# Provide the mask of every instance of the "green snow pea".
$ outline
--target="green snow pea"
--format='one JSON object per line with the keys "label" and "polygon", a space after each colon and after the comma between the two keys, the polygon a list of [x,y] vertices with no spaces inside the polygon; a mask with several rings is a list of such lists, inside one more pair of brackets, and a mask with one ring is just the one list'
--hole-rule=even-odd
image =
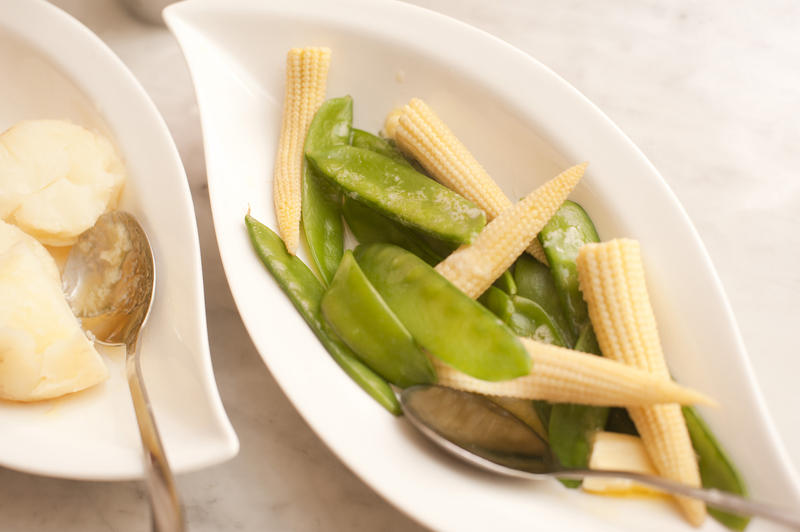
{"label": "green snow pea", "polygon": [[422,260],[402,248],[388,244],[370,244],[356,249],[355,256],[364,273],[387,304],[424,349],[461,371],[482,380],[493,381],[505,380],[526,375],[530,372],[531,361],[525,349],[511,330],[487,309],[467,296]]}
{"label": "green snow pea", "polygon": [[580,247],[586,243],[599,242],[599,237],[592,221],[580,205],[567,199],[540,232],[539,237],[550,265],[551,273],[560,298],[562,308],[571,326],[574,337],[578,337],[586,326],[590,324],[587,307],[579,288],[576,260]]}
{"label": "green snow pea", "polygon": [[347,195],[380,211],[384,214],[404,224],[441,239],[458,243],[470,243],[485,225],[485,215],[476,205],[435,181],[407,166],[396,162],[387,157],[371,151],[350,146],[343,146],[327,150],[305,154],[313,167],[343,188]]}
{"label": "green snow pea", "polygon": [[[344,234],[341,216],[341,193],[338,188],[318,173],[304,160],[302,190],[302,225],[309,247],[311,256],[325,284],[330,283],[344,252]],[[335,146],[348,144],[353,111],[352,97],[346,96],[327,100],[321,105],[310,124],[304,147],[305,153],[328,149]]]}
{"label": "green snow pea", "polygon": [[517,287],[512,274],[510,270],[506,270],[492,285],[504,291],[508,295],[512,296],[517,294]]}
{"label": "green snow pea", "polygon": [[429,264],[434,265],[441,261],[444,257],[435,251],[424,237],[412,229],[401,224],[387,217],[375,210],[353,199],[345,198],[342,210],[346,222],[360,244],[381,243],[389,243],[397,245],[415,254]]}
{"label": "green snow pea", "polygon": [[[743,496],[747,494],[747,489],[742,478],[706,424],[693,407],[684,406],[682,409],[692,443],[698,459],[698,464],[702,482],[703,488],[714,488]],[[725,526],[733,530],[743,531],[749,522],[749,518],[729,513],[710,507],[708,507],[709,514]]]}
{"label": "green snow pea", "polygon": [[[600,241],[595,227],[588,215],[578,204],[566,200],[538,235],[547,256],[551,273],[565,317],[569,323],[571,332],[577,339],[574,349],[599,355],[601,354],[588,315],[588,309],[579,287],[576,260],[580,247],[586,243]],[[587,467],[591,449],[591,440],[595,431],[605,428],[610,408],[581,405],[555,404],[551,410],[549,426],[551,447],[562,466],[582,468]],[[570,487],[578,486],[580,481],[564,480],[564,484]]]}
{"label": "green snow pea", "polygon": [[352,251],[347,250],[344,255],[334,278],[321,303],[323,315],[341,339],[351,348],[362,361],[388,381],[403,388],[417,384],[430,384],[436,381],[435,371],[431,363],[407,330],[389,308],[366,278],[353,257]]}
{"label": "green snow pea", "polygon": [[523,254],[517,261],[514,267],[514,280],[517,286],[518,294],[539,304],[555,323],[559,330],[566,346],[573,346],[575,341],[570,324],[566,318],[560,302],[558,291],[549,268],[527,254]]}
{"label": "green snow pea", "polygon": [[411,163],[407,160],[393,142],[359,129],[353,128],[351,131],[350,144],[355,147],[369,150],[385,156],[400,164],[412,167]]}
{"label": "green snow pea", "polygon": [[[582,468],[587,468],[590,455],[592,438],[595,432],[605,427],[609,416],[609,408],[575,404],[559,403],[552,406],[549,419],[548,428],[551,447],[559,462],[565,467]],[[592,327],[587,327],[576,343],[575,349],[583,352],[599,354],[600,352]],[[580,486],[580,481],[574,480],[560,479],[565,486],[574,488]]]}
{"label": "green snow pea", "polygon": [[532,338],[538,341],[563,347],[567,345],[560,331],[554,321],[544,309],[536,302],[521,296],[513,296],[512,299],[515,311],[511,318],[511,326],[520,336],[524,336]]}
{"label": "green snow pea", "polygon": [[515,310],[514,304],[510,296],[502,290],[494,286],[490,286],[477,300],[514,330],[513,326],[509,323]]}
{"label": "green snow pea", "polygon": [[245,221],[251,242],[257,254],[276,281],[331,356],[353,380],[380,404],[394,415],[400,415],[402,410],[397,399],[388,383],[359,360],[353,352],[341,341],[323,318],[320,305],[325,289],[315,275],[299,258],[289,255],[280,237],[248,214]]}

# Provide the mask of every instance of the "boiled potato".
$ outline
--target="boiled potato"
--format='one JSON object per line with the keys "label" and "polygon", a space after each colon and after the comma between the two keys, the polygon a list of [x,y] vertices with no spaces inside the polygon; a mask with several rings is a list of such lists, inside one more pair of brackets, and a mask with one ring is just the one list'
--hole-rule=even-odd
{"label": "boiled potato", "polygon": [[90,387],[106,379],[108,374],[103,361],[83,332],[65,300],[56,264],[41,244],[14,226],[0,221],[0,327],[0,398],[21,401],[32,401],[56,397]]}
{"label": "boiled potato", "polygon": [[18,123],[0,136],[0,218],[19,227],[45,244],[53,246],[73,245],[78,235],[92,226],[100,215],[116,206],[125,177],[124,167],[112,144],[104,137],[72,123],[54,120],[33,120]]}

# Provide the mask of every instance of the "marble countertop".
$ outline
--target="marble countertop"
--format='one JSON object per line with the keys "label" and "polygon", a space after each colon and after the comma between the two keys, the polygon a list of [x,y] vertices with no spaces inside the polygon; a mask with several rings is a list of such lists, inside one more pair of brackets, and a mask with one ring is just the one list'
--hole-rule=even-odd
{"label": "marble countertop", "polygon": [[[414,0],[417,4],[449,15],[497,35],[543,62],[579,89],[625,131],[662,173],[688,212],[705,243],[725,287],[767,403],[796,469],[800,469],[800,431],[796,431],[800,341],[796,332],[800,295],[800,90],[800,4],[791,0],[766,0],[758,3],[678,0],[671,2],[564,0]],[[166,119],[180,151],[190,181],[200,234],[210,344],[215,372],[224,404],[241,441],[241,453],[230,462],[178,478],[191,531],[241,530],[413,530],[420,527],[376,495],[354,475],[315,436],[281,392],[252,345],[235,308],[221,266],[210,215],[198,113],[189,77],[177,44],[165,28],[143,24],[129,15],[116,0],[53,0],[97,33],[123,60],[143,84]],[[149,525],[145,493],[140,483],[86,483],[37,477],[0,468],[0,529],[12,531],[145,531]]]}

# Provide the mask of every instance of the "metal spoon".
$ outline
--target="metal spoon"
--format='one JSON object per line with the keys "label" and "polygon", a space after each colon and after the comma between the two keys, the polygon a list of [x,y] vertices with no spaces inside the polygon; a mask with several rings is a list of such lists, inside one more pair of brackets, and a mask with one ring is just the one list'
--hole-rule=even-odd
{"label": "metal spoon", "polygon": [[100,216],[93,227],[82,234],[69,253],[62,278],[64,293],[75,315],[80,318],[84,330],[91,332],[99,343],[111,345],[124,345],[126,349],[126,373],[143,445],[146,480],[153,517],[153,529],[164,532],[185,530],[181,506],[171,471],[165,455],[143,383],[137,348],[139,333],[150,312],[155,281],[155,268],[152,253],[146,234],[136,219],[130,213],[115,211]]}
{"label": "metal spoon", "polygon": [[567,469],[561,466],[553,455],[549,446],[535,431],[507,410],[482,396],[439,386],[420,385],[405,389],[400,396],[406,417],[419,431],[450,454],[484,469],[500,474],[528,479],[551,477],[581,479],[592,476],[626,478],[655,488],[661,491],[693,497],[719,509],[742,515],[755,515],[800,528],[800,515],[795,511],[749,500],[742,497],[712,489],[694,488],[659,477],[621,471]]}

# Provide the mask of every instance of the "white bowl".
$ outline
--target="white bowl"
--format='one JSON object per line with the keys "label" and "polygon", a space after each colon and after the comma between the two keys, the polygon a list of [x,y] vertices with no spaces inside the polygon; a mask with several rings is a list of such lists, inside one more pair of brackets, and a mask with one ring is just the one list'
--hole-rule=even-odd
{"label": "white bowl", "polygon": [[[114,140],[126,163],[129,178],[123,193],[121,207],[137,215],[148,233],[156,260],[157,282],[151,318],[142,333],[141,352],[145,382],[170,464],[176,472],[187,472],[227,460],[238,452],[238,440],[225,414],[214,381],[207,338],[198,237],[190,194],[178,153],[164,123],[150,99],[121,61],[89,30],[60,10],[41,0],[15,0],[0,3],[0,69],[4,74],[0,87],[0,131],[22,119],[61,118],[104,132]],[[112,354],[106,359],[112,376],[106,383],[61,399],[31,404],[0,402],[0,465],[22,471],[51,476],[98,480],[116,480],[140,477],[143,471],[141,446],[121,356]]]}
{"label": "white bowl", "polygon": [[[599,110],[563,80],[524,53],[474,28],[434,13],[400,3],[355,0],[333,3],[320,0],[287,3],[244,0],[223,3],[195,0],[168,7],[164,17],[181,44],[193,76],[201,112],[212,208],[223,263],[236,303],[256,347],[279,384],[312,428],[355,473],[393,504],[429,527],[454,530],[529,530],[533,528],[654,530],[687,529],[679,513],[663,500],[615,500],[567,490],[556,482],[522,482],[488,475],[446,457],[413,432],[402,418],[393,418],[365,394],[335,365],[256,257],[248,240],[242,220],[249,206],[256,217],[275,229],[271,182],[283,102],[285,53],[292,46],[326,45],[333,50],[327,95],[353,95],[356,127],[378,131],[388,111],[416,96],[423,97],[452,128],[512,198],[518,198],[571,164],[590,160],[589,172],[572,197],[586,207],[604,238],[627,236],[641,241],[655,309],[670,367],[678,381],[707,392],[724,406],[702,412],[748,481],[753,497],[789,505],[800,505],[800,484],[778,439],[756,385],[738,331],[715,272],[693,226],[663,179],[631,141]],[[755,521],[753,530],[767,530],[770,525]],[[720,527],[710,518],[705,525],[710,530]]]}

